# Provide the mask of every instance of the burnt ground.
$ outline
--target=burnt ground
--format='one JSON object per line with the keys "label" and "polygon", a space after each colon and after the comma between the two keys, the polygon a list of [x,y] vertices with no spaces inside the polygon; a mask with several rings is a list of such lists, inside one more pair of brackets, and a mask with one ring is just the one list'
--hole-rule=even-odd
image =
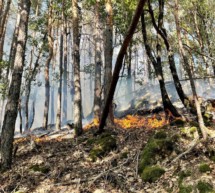
{"label": "burnt ground", "polygon": [[[189,170],[192,174],[183,179],[183,186],[194,186],[192,192],[200,191],[194,188],[199,181],[204,181],[210,183],[215,189],[215,163],[208,157],[208,148],[215,150],[215,141],[211,140],[206,144],[199,144],[188,154],[175,162],[171,161],[178,155],[173,155],[166,158],[157,164],[165,168],[165,174],[159,179],[153,183],[144,182],[138,174],[138,162],[141,152],[150,136],[155,132],[155,129],[148,129],[144,127],[130,129],[106,128],[115,134],[117,141],[117,148],[104,157],[92,162],[89,157],[90,147],[86,141],[93,136],[95,128],[90,128],[81,136],[77,138],[64,139],[60,137],[52,139],[45,137],[31,139],[30,137],[15,140],[15,146],[19,146],[14,159],[12,170],[0,174],[0,193],[10,192],[23,193],[27,192],[42,193],[89,193],[93,192],[98,193],[121,193],[132,192],[136,193],[149,192],[171,192],[175,193],[181,191],[179,189],[180,171]],[[181,139],[178,145],[180,152],[185,151],[189,146],[191,139],[185,137]],[[181,130],[178,126],[173,126],[167,125],[164,129],[170,133],[176,133],[180,134]],[[199,172],[199,165],[203,163],[208,164],[211,170],[203,173]],[[37,166],[42,166],[38,170]]]}

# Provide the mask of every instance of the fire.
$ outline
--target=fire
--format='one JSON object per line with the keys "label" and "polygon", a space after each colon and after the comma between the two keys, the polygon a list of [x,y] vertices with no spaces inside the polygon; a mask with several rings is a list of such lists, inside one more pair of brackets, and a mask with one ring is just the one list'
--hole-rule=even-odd
{"label": "fire", "polygon": [[115,119],[115,123],[122,128],[128,129],[137,128],[145,127],[149,129],[156,128],[158,128],[167,124],[168,122],[166,121],[165,116],[163,116],[159,119],[156,118],[156,116],[151,117],[135,116],[129,115],[122,119]]}
{"label": "fire", "polygon": [[[168,124],[168,122],[165,118],[165,116],[164,114],[160,114],[158,119],[155,114],[151,117],[146,117],[134,115],[128,115],[124,118],[120,119],[116,118],[114,119],[114,123],[119,127],[126,129],[140,128],[145,127],[149,129],[158,128],[163,126],[167,124]],[[98,119],[94,119],[93,121],[84,127],[85,130],[89,129],[93,127],[98,127],[99,125],[99,121]]]}

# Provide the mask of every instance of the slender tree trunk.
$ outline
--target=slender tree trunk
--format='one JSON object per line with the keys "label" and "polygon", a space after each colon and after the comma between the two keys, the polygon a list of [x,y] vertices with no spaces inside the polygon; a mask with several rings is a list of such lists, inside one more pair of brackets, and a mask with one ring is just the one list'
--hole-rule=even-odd
{"label": "slender tree trunk", "polygon": [[17,41],[19,29],[19,27],[21,19],[21,14],[19,13],[18,12],[17,17],[15,28],[13,34],[13,36],[10,50],[9,61],[9,65],[7,71],[7,76],[9,79],[9,74],[10,70],[12,72],[14,67],[14,63],[17,47]]}
{"label": "slender tree trunk", "polygon": [[19,31],[17,41],[18,39],[19,44],[17,44],[17,50],[14,63],[14,69],[12,75],[12,79],[8,94],[6,107],[3,124],[1,138],[1,153],[2,161],[1,168],[4,170],[11,168],[12,160],[13,143],[15,126],[18,110],[18,105],[20,93],[22,76],[24,64],[25,53],[27,37],[28,25],[28,21],[31,3],[30,0],[20,0],[18,4],[19,10],[20,16],[21,14],[21,19],[19,25]]}
{"label": "slender tree trunk", "polygon": [[207,128],[205,127],[201,111],[200,102],[199,104],[198,98],[194,81],[192,75],[189,62],[183,47],[183,43],[182,42],[180,26],[178,12],[178,0],[175,0],[175,9],[174,14],[176,26],[177,35],[179,47],[179,51],[182,58],[184,62],[184,66],[188,74],[190,81],[191,87],[193,94],[193,98],[194,100],[197,113],[198,120],[199,126],[200,128],[204,139],[206,140],[208,135],[207,130]]}
{"label": "slender tree trunk", "polygon": [[73,61],[74,81],[74,87],[75,91],[74,98],[74,122],[76,135],[81,135],[83,131],[82,126],[82,105],[81,86],[80,67],[80,43],[81,35],[79,31],[79,16],[80,18],[78,7],[78,1],[76,0],[72,0],[72,8],[73,18],[72,16],[73,24]]}
{"label": "slender tree trunk", "polygon": [[68,50],[67,46],[68,48],[67,33],[67,21],[65,17],[65,15],[63,12],[64,17],[63,15],[64,21],[64,31],[63,38],[64,38],[63,42],[64,46],[62,47],[64,47],[63,56],[64,54],[63,59],[64,57],[63,68],[64,68],[63,71],[63,123],[65,124],[67,120],[67,94],[68,96],[67,91],[68,93],[67,84],[68,79],[67,72],[67,67],[68,63],[67,65],[68,57],[67,58],[68,54]]}
{"label": "slender tree trunk", "polygon": [[[112,83],[108,80],[111,80],[112,76],[112,71],[113,45],[113,15],[112,4],[112,0],[106,0],[105,5],[105,10],[107,14],[106,18],[106,22],[104,34],[104,58],[105,62],[104,73],[104,91],[103,89],[104,95],[104,103],[107,99],[107,94],[110,88],[110,83]],[[110,104],[109,109],[109,114],[107,120],[108,123],[113,124],[114,122],[113,106],[114,105]]]}
{"label": "slender tree trunk", "polygon": [[[5,37],[6,31],[6,27],[9,13],[11,2],[11,0],[7,0],[7,5],[6,3],[5,10],[4,7],[5,6],[1,6],[0,11],[1,12],[0,19],[0,63],[3,59],[3,50]],[[0,71],[0,75],[1,77],[1,73]],[[1,3],[3,4],[3,2]],[[3,8],[4,10],[3,12]],[[0,70],[1,72],[1,68]]]}
{"label": "slender tree trunk", "polygon": [[167,92],[165,86],[162,67],[161,62],[161,45],[157,44],[157,58],[155,59],[152,53],[151,48],[148,43],[146,27],[145,22],[145,17],[143,12],[141,16],[142,31],[144,43],[146,51],[147,54],[152,63],[153,67],[154,67],[157,78],[158,78],[160,87],[163,104],[164,110],[166,114],[166,116],[180,117],[180,115],[172,104],[170,100]]}
{"label": "slender tree trunk", "polygon": [[143,10],[144,5],[146,2],[146,0],[140,0],[139,2],[136,10],[131,23],[120,50],[118,55],[117,58],[115,66],[110,88],[108,94],[102,114],[98,132],[100,133],[104,131],[104,128],[109,111],[109,107],[112,102],[114,94],[119,77],[120,71],[122,67],[123,63],[123,60],[128,46],[132,38],[136,28],[141,14]]}
{"label": "slender tree trunk", "polygon": [[43,126],[46,130],[47,129],[48,123],[49,104],[50,89],[49,72],[50,63],[52,59],[53,55],[53,45],[52,28],[53,23],[52,25],[53,18],[52,20],[52,15],[53,7],[52,9],[53,4],[52,0],[50,0],[49,10],[48,19],[48,39],[49,51],[49,55],[45,65],[45,105],[43,121]]}
{"label": "slender tree trunk", "polygon": [[169,43],[166,31],[163,25],[164,4],[164,0],[159,0],[159,9],[158,26],[156,23],[154,15],[154,11],[152,9],[150,1],[148,1],[149,12],[152,20],[153,25],[157,32],[161,37],[164,41],[168,54],[168,58],[171,72],[174,82],[176,89],[180,99],[185,106],[186,106],[188,100],[189,100],[187,96],[185,94],[182,88],[177,72],[174,58],[174,54],[170,44]]}
{"label": "slender tree trunk", "polygon": [[101,32],[101,20],[100,9],[100,5],[99,1],[96,1],[95,10],[95,39],[94,37],[95,43],[95,77],[94,96],[94,108],[93,106],[94,114],[94,119],[100,120],[101,108],[101,96],[102,92],[101,85],[101,74],[102,60],[101,56],[102,54],[101,45],[102,41]]}
{"label": "slender tree trunk", "polygon": [[62,71],[63,65],[63,39],[64,31],[63,33],[64,29],[62,24],[62,26],[60,38],[60,46],[59,50],[60,48],[59,59],[59,75],[60,77],[58,90],[57,103],[57,110],[56,125],[56,129],[59,130],[61,129],[61,116],[62,112],[61,114],[62,94],[62,77],[63,69]]}

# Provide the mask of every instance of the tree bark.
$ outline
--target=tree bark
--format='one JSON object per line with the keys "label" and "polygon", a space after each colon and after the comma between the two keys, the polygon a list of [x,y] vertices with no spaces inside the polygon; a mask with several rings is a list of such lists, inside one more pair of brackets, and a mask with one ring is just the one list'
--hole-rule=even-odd
{"label": "tree bark", "polygon": [[68,79],[67,70],[68,52],[68,48],[67,33],[67,21],[63,10],[64,27],[63,37],[64,39],[63,41],[64,45],[63,56],[64,60],[63,65],[63,115],[62,120],[64,124],[66,123],[67,119],[67,99],[68,93],[67,95],[68,91],[67,84]]}
{"label": "tree bark", "polygon": [[97,0],[95,6],[95,38],[94,36],[95,44],[95,76],[94,95],[94,105],[93,109],[94,113],[94,119],[100,120],[101,110],[101,96],[102,92],[101,85],[101,76],[102,60],[101,56],[102,54],[101,45],[102,41],[101,32],[101,21],[100,8],[100,4]]}
{"label": "tree bark", "polygon": [[78,1],[76,0],[72,0],[72,10],[73,15],[72,19],[73,23],[73,62],[74,82],[74,87],[75,91],[74,98],[74,119],[75,131],[77,136],[82,134],[83,131],[82,126],[82,105],[81,86],[80,67],[80,41],[81,35],[79,31],[79,16],[80,18],[78,7]]}
{"label": "tree bark", "polygon": [[28,21],[31,3],[30,0],[20,0],[18,3],[19,11],[21,18],[19,25],[19,31],[17,39],[17,50],[14,63],[14,70],[12,74],[12,78],[10,88],[9,86],[9,90],[8,97],[6,107],[2,129],[1,139],[2,139],[1,143],[1,147],[2,163],[1,168],[4,170],[11,168],[12,160],[13,143],[15,126],[18,110],[18,105],[20,94],[21,83],[24,64],[25,53],[27,37],[28,25]]}
{"label": "tree bark", "polygon": [[143,38],[146,51],[147,54],[152,63],[153,66],[155,70],[155,73],[158,79],[161,92],[162,99],[165,113],[166,113],[166,116],[180,117],[180,115],[172,104],[172,103],[169,98],[168,94],[165,87],[165,83],[164,80],[162,67],[161,62],[161,45],[159,44],[157,44],[157,58],[155,59],[152,53],[151,48],[148,43],[146,27],[145,22],[145,17],[143,12],[141,16],[142,30]]}
{"label": "tree bark", "polygon": [[128,46],[132,38],[136,28],[141,14],[143,10],[143,8],[146,2],[146,0],[140,0],[137,7],[131,23],[120,50],[118,55],[117,58],[115,66],[110,88],[108,94],[102,114],[100,123],[98,133],[100,133],[104,131],[104,128],[109,111],[109,107],[112,102],[114,94],[119,77],[120,71],[122,67],[124,57]]}
{"label": "tree bark", "polygon": [[43,120],[43,126],[46,130],[47,129],[48,123],[49,105],[50,97],[49,99],[50,93],[50,86],[49,75],[49,71],[50,63],[53,57],[53,45],[52,28],[52,21],[53,23],[52,15],[53,7],[52,9],[53,4],[52,0],[50,0],[49,8],[48,19],[48,28],[47,26],[48,39],[49,55],[45,65],[45,104]]}
{"label": "tree bark", "polygon": [[169,65],[175,86],[180,99],[185,106],[189,100],[187,96],[185,94],[182,88],[177,72],[175,63],[173,50],[170,44],[169,45],[168,37],[166,31],[166,30],[163,25],[163,21],[164,5],[164,0],[159,0],[159,9],[158,26],[156,23],[154,15],[154,11],[152,9],[150,1],[148,1],[148,5],[149,11],[152,21],[154,27],[163,40],[167,50],[168,54]]}
{"label": "tree bark", "polygon": [[[112,67],[113,49],[113,15],[112,4],[112,0],[106,0],[105,5],[105,10],[107,15],[106,18],[106,22],[104,34],[104,58],[105,62],[104,69],[104,91],[103,89],[104,95],[104,101],[108,100],[107,99],[107,94],[110,88],[111,81],[110,83],[109,79],[110,81],[112,77]],[[114,122],[113,106],[114,105],[110,104],[109,109],[109,114],[107,118],[107,122],[111,124],[115,123]]]}
{"label": "tree bark", "polygon": [[61,112],[62,100],[62,79],[63,69],[62,71],[63,67],[63,38],[64,34],[63,30],[64,32],[63,23],[62,26],[60,37],[60,46],[59,50],[60,48],[59,59],[59,77],[60,75],[59,84],[58,90],[57,103],[57,110],[56,125],[56,129],[59,130],[61,129],[61,118],[62,110]]}

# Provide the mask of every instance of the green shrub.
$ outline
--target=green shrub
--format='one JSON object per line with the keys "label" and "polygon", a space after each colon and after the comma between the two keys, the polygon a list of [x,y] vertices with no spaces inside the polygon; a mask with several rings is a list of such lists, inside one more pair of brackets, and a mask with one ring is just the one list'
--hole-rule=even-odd
{"label": "green shrub", "polygon": [[186,186],[180,185],[179,188],[179,193],[191,193],[192,191],[192,186],[188,185],[190,186]]}
{"label": "green shrub", "polygon": [[141,177],[143,180],[143,181],[152,183],[153,182],[154,182],[159,178],[165,173],[165,170],[162,168],[158,166],[148,166],[150,167],[146,167],[143,171]]}
{"label": "green shrub", "polygon": [[92,161],[96,161],[97,158],[100,158],[108,154],[111,150],[116,149],[117,145],[116,143],[116,139],[110,134],[108,133],[104,133],[96,139],[94,140],[88,140],[88,144],[94,145],[90,151],[89,156],[90,157]]}
{"label": "green shrub", "polygon": [[199,181],[197,185],[197,189],[198,189],[200,193],[206,193],[214,191],[213,190],[213,186],[210,184],[206,182],[200,181]]}
{"label": "green shrub", "polygon": [[203,173],[210,171],[211,171],[211,169],[209,165],[205,163],[202,163],[201,165],[200,163],[199,170],[202,174]]}

